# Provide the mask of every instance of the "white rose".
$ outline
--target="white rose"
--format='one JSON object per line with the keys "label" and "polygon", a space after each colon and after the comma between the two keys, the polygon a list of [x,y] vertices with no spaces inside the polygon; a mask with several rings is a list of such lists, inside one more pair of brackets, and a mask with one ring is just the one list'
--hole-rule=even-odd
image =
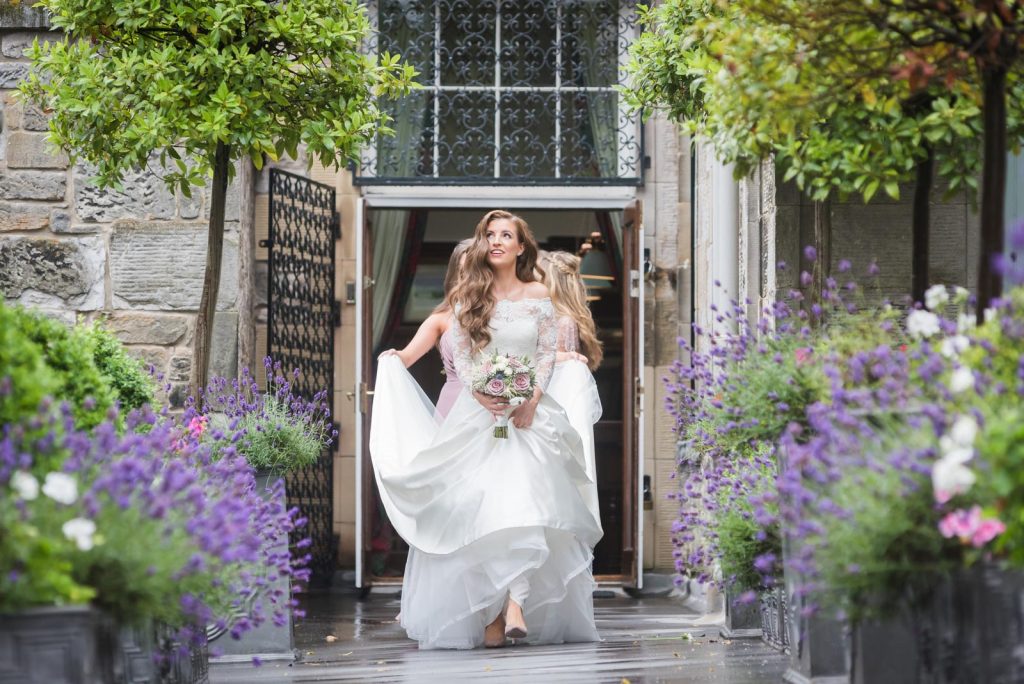
{"label": "white rose", "polygon": [[21,471],[15,471],[11,477],[10,484],[12,488],[22,500],[27,501],[37,499],[39,492],[39,484],[36,478],[29,473]]}
{"label": "white rose", "polygon": [[96,530],[96,524],[91,520],[80,518],[74,518],[64,523],[62,527],[62,531],[67,539],[74,542],[80,551],[87,551],[93,548],[94,544],[94,537]]}
{"label": "white rose", "polygon": [[974,328],[976,324],[976,318],[970,314],[960,313],[957,319],[957,331],[960,333],[968,332]]}
{"label": "white rose", "polygon": [[938,316],[928,311],[920,310],[914,310],[909,315],[907,319],[907,329],[909,334],[918,338],[927,338],[936,334],[940,331],[939,320]]}
{"label": "white rose", "polygon": [[974,455],[974,449],[957,444],[951,437],[943,436],[940,440],[940,449],[942,453],[942,459],[949,462],[962,464],[966,463],[972,459]]}
{"label": "white rose", "polygon": [[968,415],[962,415],[954,423],[949,432],[949,436],[956,445],[964,447],[970,447],[974,444],[979,428],[978,424],[974,418]]}
{"label": "white rose", "polygon": [[964,352],[969,347],[970,343],[969,338],[963,335],[958,334],[947,338],[943,340],[940,345],[940,353],[947,358],[952,358]]}
{"label": "white rose", "polygon": [[78,497],[76,480],[71,476],[64,473],[52,472],[46,475],[42,490],[43,494],[59,503],[67,505],[73,504]]}
{"label": "white rose", "polygon": [[932,470],[933,489],[938,500],[945,501],[955,495],[966,492],[974,484],[976,477],[970,469],[961,463],[946,458],[936,461]]}
{"label": "white rose", "polygon": [[952,392],[958,394],[966,391],[970,389],[974,386],[975,380],[973,373],[969,368],[964,367],[960,367],[953,372],[950,379],[949,387]]}
{"label": "white rose", "polygon": [[938,284],[927,289],[924,296],[925,301],[925,305],[928,310],[934,311],[945,305],[949,300],[949,293],[944,285]]}

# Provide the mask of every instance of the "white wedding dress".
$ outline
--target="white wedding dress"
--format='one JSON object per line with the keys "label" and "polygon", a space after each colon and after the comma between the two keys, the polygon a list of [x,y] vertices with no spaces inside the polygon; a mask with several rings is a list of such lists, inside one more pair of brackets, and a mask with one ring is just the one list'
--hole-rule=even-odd
{"label": "white wedding dress", "polygon": [[[434,407],[397,357],[382,357],[378,367],[370,435],[370,450],[381,498],[393,527],[411,547],[405,572],[400,623],[421,648],[473,648],[483,644],[484,628],[501,612],[511,589],[523,605],[530,644],[599,640],[593,616],[592,549],[603,533],[587,503],[594,481],[588,474],[583,442],[561,406],[546,394],[542,396],[530,429],[516,429],[510,422],[508,440],[493,437],[493,417],[464,389],[441,424],[436,421]],[[526,356],[534,361],[539,385],[545,389],[553,371],[557,331],[550,299],[498,302],[491,322],[492,342],[475,356],[471,355],[469,337],[456,324],[452,331],[454,364],[461,381],[468,387],[474,362],[493,351]]]}

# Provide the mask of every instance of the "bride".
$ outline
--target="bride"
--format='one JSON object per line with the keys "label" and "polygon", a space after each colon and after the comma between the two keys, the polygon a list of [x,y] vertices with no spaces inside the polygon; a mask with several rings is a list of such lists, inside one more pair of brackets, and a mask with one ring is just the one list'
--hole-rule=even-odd
{"label": "bride", "polygon": [[[369,446],[383,504],[395,529],[413,549],[406,566],[400,623],[421,648],[468,648],[505,645],[506,637],[539,644],[599,640],[593,616],[592,550],[602,533],[584,498],[594,483],[587,474],[582,440],[559,405],[544,392],[553,370],[556,353],[557,323],[547,288],[534,279],[537,245],[525,221],[507,212],[491,211],[478,223],[460,281],[451,296],[455,314],[451,324],[454,367],[464,388],[440,426],[434,417],[434,407],[394,354],[379,359]],[[494,437],[494,418],[510,410],[507,402],[470,391],[474,363],[495,352],[529,357],[534,363],[538,387],[532,398],[511,411],[508,440]]]}

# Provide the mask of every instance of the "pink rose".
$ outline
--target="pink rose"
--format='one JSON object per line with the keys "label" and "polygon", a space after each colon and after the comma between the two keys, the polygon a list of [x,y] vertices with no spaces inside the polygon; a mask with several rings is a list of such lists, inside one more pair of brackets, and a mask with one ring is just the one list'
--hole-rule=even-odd
{"label": "pink rose", "polygon": [[960,509],[947,514],[940,522],[938,527],[941,534],[947,538],[957,538],[963,544],[970,544],[976,548],[980,548],[1004,532],[1006,528],[1002,522],[996,518],[983,519],[981,507],[976,505],[967,511]]}
{"label": "pink rose", "polygon": [[795,349],[795,359],[797,365],[804,365],[810,361],[813,353],[812,349],[808,347],[803,347]]}
{"label": "pink rose", "polygon": [[486,387],[487,393],[493,396],[501,396],[506,390],[506,384],[501,378],[493,378],[487,383]]}
{"label": "pink rose", "polygon": [[530,388],[531,382],[529,375],[525,373],[519,373],[514,376],[512,383],[514,389],[519,392],[525,392]]}

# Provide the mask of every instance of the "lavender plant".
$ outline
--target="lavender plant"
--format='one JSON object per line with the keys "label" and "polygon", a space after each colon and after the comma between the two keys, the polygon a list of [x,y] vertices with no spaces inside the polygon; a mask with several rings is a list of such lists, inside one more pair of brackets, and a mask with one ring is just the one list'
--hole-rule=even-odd
{"label": "lavender plant", "polygon": [[214,460],[228,452],[241,454],[256,471],[269,471],[280,474],[313,464],[338,435],[331,423],[326,391],[320,391],[308,400],[293,391],[292,382],[300,376],[297,368],[286,376],[281,364],[267,357],[264,361],[268,386],[266,392],[260,391],[256,381],[247,370],[237,379],[214,378],[200,397],[187,400],[183,419],[211,448]]}
{"label": "lavender plant", "polygon": [[[0,613],[34,606],[91,603],[126,625],[154,619],[177,629],[177,640],[185,646],[203,642],[207,624],[218,624],[236,637],[268,619],[283,625],[296,600],[274,584],[282,576],[299,583],[308,580],[308,554],[282,551],[279,541],[305,524],[295,509],[286,510],[282,496],[264,498],[256,489],[252,470],[241,455],[228,447],[213,461],[209,448],[169,417],[146,411],[129,414],[124,432],[119,432],[116,409],[90,433],[76,427],[72,410],[64,403],[57,412],[45,401],[34,421],[41,430],[26,430],[21,424],[5,425],[0,451]],[[39,464],[62,463],[58,469],[40,472]]]}

